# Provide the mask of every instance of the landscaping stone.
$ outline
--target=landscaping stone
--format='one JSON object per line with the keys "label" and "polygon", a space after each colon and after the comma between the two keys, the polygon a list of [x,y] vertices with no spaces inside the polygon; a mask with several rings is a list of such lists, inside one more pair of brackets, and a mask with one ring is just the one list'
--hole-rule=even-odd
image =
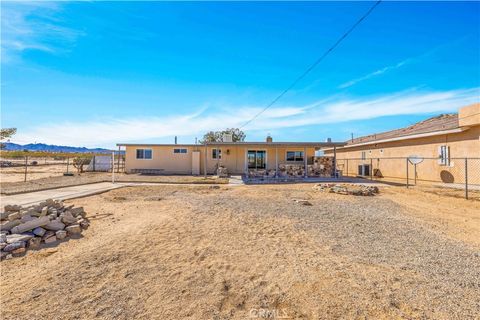
{"label": "landscaping stone", "polygon": [[26,214],[22,216],[20,220],[20,221],[24,223],[30,221],[34,220],[37,218],[35,217],[30,216],[32,215]]}
{"label": "landscaping stone", "polygon": [[67,231],[63,230],[58,230],[60,231],[56,231],[55,235],[58,240],[62,240],[66,238],[67,236]]}
{"label": "landscaping stone", "polygon": [[8,212],[15,212],[20,211],[22,207],[18,205],[6,205],[4,208],[5,211]]}
{"label": "landscaping stone", "polygon": [[11,229],[12,234],[13,233],[21,233],[27,231],[32,230],[35,228],[44,226],[50,222],[50,219],[47,217],[41,217],[35,219],[16,226]]}
{"label": "landscaping stone", "polygon": [[2,260],[23,255],[28,248],[40,248],[42,242],[49,244],[65,239],[69,236],[78,235],[90,225],[83,207],[76,208],[72,205],[65,207],[62,202],[49,199],[37,205],[25,208],[15,205],[11,205],[5,206],[5,212],[1,213],[0,230],[0,256]]}
{"label": "landscaping stone", "polygon": [[10,252],[19,248],[24,248],[26,244],[25,243],[24,241],[20,241],[16,242],[9,244],[3,248],[3,251],[8,252]]}
{"label": "landscaping stone", "polygon": [[55,235],[55,234],[47,238],[44,238],[43,242],[44,240],[44,244],[45,243],[47,244],[52,243],[57,241],[57,239]]}
{"label": "landscaping stone", "polygon": [[34,229],[33,228],[33,233],[37,236],[41,237],[45,234],[46,230],[44,228],[38,227]]}
{"label": "landscaping stone", "polygon": [[64,224],[69,225],[77,223],[77,218],[76,218],[69,212],[65,212],[61,218],[61,220]]}
{"label": "landscaping stone", "polygon": [[65,228],[66,231],[70,234],[80,234],[82,231],[82,229],[80,225],[78,224],[74,224],[76,225],[71,225]]}
{"label": "landscaping stone", "polygon": [[21,221],[19,220],[15,220],[13,221],[6,221],[1,223],[0,226],[0,230],[5,231],[9,231],[13,228],[21,224]]}
{"label": "landscaping stone", "polygon": [[15,256],[21,255],[25,253],[26,252],[26,248],[25,247],[21,247],[19,248],[12,251],[11,250],[11,254],[13,254]]}
{"label": "landscaping stone", "polygon": [[347,195],[364,196],[372,196],[379,193],[378,187],[374,186],[365,185],[345,184],[333,184],[318,184],[313,187],[313,190]]}
{"label": "landscaping stone", "polygon": [[34,235],[24,234],[11,234],[13,235],[8,235],[6,241],[9,244],[15,243],[16,242],[25,241],[25,242],[29,240],[34,237]]}
{"label": "landscaping stone", "polygon": [[65,228],[65,224],[58,219],[50,221],[47,225],[42,226],[47,230],[55,231],[62,230]]}
{"label": "landscaping stone", "polygon": [[42,208],[40,216],[46,216],[48,213],[48,207],[46,206]]}
{"label": "landscaping stone", "polygon": [[14,212],[16,213],[12,213],[8,216],[8,220],[10,221],[13,221],[21,218],[21,213],[19,212]]}
{"label": "landscaping stone", "polygon": [[90,223],[86,220],[82,219],[82,221],[79,221],[79,223],[82,229],[87,229],[89,227]]}
{"label": "landscaping stone", "polygon": [[42,239],[39,237],[35,237],[31,239],[30,239],[28,243],[28,247],[34,249],[34,248],[38,248],[40,246],[41,242]]}
{"label": "landscaping stone", "polygon": [[83,207],[79,207],[77,208],[72,208],[69,210],[71,214],[75,217],[77,217],[78,215],[82,215],[80,216],[85,217],[84,207],[83,209]]}

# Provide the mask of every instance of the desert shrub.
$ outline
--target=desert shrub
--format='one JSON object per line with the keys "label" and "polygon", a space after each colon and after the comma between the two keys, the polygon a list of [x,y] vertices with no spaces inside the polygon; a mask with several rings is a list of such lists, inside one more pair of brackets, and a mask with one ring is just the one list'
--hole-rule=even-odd
{"label": "desert shrub", "polygon": [[82,157],[77,157],[73,159],[73,166],[77,169],[78,173],[83,173],[84,171],[84,166],[89,164],[91,160],[90,158]]}

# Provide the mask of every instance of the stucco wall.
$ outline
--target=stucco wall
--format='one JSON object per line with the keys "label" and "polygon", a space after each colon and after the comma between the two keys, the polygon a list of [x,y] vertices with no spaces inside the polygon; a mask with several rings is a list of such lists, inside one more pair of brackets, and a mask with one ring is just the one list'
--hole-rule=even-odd
{"label": "stucco wall", "polygon": [[[279,147],[260,145],[230,145],[208,146],[205,154],[205,146],[201,145],[197,146],[190,146],[175,145],[170,146],[126,146],[126,162],[125,166],[127,173],[134,169],[158,169],[167,174],[192,174],[192,150],[200,150],[200,173],[204,174],[205,155],[206,153],[207,173],[212,175],[217,163],[227,167],[228,172],[234,174],[241,174],[245,172],[245,168],[246,154],[247,150],[266,150],[267,169],[275,169],[275,162],[276,148],[278,153],[278,164],[290,163],[291,164],[303,164],[303,162],[286,162],[286,151],[304,151],[304,147]],[[152,149],[152,160],[136,159],[136,149]],[[212,149],[217,148],[222,149],[222,159],[218,160],[212,158]],[[308,161],[310,165],[315,152],[315,148],[309,147],[306,151]],[[187,148],[187,154],[173,154],[173,148]]]}
{"label": "stucco wall", "polygon": [[[405,158],[412,155],[417,155],[426,158],[423,163],[417,165],[417,178],[421,180],[432,181],[444,181],[445,177],[451,175],[454,183],[461,183],[465,180],[464,169],[465,165],[464,161],[456,158],[480,158],[480,126],[474,126],[465,131],[458,133],[391,142],[342,149],[337,147],[337,155],[340,170],[346,172],[347,162],[340,159],[360,159],[362,155],[362,151],[365,151],[367,160],[349,160],[348,166],[349,168],[348,173],[352,175],[357,173],[358,165],[363,163],[367,164],[371,163],[370,158],[373,158],[372,164],[374,168],[380,169],[381,174],[385,177],[406,178],[406,163],[405,159],[385,159],[388,158]],[[469,167],[469,180],[473,183],[480,183],[480,160],[471,160]],[[452,160],[449,166],[440,165],[438,162],[438,148],[443,145],[449,146],[450,152],[450,157]],[[409,169],[409,174],[410,180],[414,178],[413,165]],[[328,156],[333,154],[332,149],[325,152]]]}
{"label": "stucco wall", "polygon": [[[181,174],[191,174],[192,168],[192,151],[195,147],[185,146],[126,146],[125,170],[130,173],[132,169],[156,169],[163,170],[164,173]],[[136,159],[136,149],[152,149],[152,159]],[[188,150],[186,154],[175,153],[172,151],[176,148],[184,148]]]}

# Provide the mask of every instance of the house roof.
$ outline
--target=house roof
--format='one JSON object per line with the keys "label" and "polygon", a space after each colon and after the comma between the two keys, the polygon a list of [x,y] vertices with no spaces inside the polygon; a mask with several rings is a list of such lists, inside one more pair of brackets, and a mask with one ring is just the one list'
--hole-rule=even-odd
{"label": "house roof", "polygon": [[[213,146],[274,146],[281,147],[279,146],[288,147],[304,147],[327,148],[340,147],[345,145],[347,143],[341,142],[246,142],[210,142],[206,145]],[[118,143],[117,146],[157,146],[180,147],[200,147],[205,145],[203,144],[148,144],[126,143]]]}
{"label": "house roof", "polygon": [[459,123],[458,114],[443,114],[424,120],[407,127],[389,131],[365,136],[357,138],[347,141],[347,146],[350,146],[378,142],[385,140],[392,139],[399,140],[403,138],[407,139],[418,135],[445,131],[459,128]]}

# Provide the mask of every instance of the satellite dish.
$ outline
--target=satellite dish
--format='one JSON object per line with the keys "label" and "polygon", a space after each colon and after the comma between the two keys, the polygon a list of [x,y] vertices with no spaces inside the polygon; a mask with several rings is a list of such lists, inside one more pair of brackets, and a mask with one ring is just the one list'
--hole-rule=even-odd
{"label": "satellite dish", "polygon": [[423,162],[424,158],[417,155],[411,155],[408,157],[408,161],[412,164],[416,165],[417,164],[421,164],[419,163]]}

